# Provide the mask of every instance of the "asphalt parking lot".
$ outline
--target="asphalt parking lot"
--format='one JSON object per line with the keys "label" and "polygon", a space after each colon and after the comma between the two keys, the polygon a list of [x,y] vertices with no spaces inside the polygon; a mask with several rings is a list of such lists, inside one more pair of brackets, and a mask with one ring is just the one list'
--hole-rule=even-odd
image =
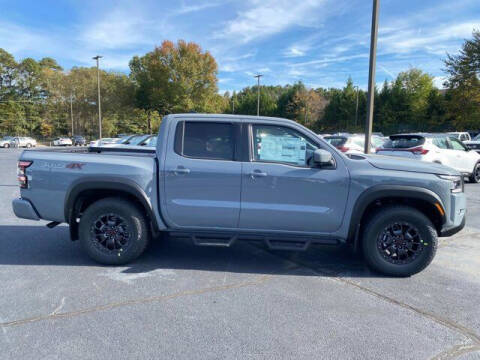
{"label": "asphalt parking lot", "polygon": [[230,248],[195,247],[188,242],[168,239],[152,243],[144,256],[131,265],[123,267],[106,267],[97,265],[81,252],[78,243],[69,241],[67,226],[47,229],[44,222],[25,221],[14,217],[10,203],[19,193],[16,181],[16,163],[20,150],[0,148],[0,346],[2,359],[108,359],[131,358],[160,359],[480,359],[480,184],[467,184],[468,208],[467,228],[452,238],[442,239],[434,262],[422,273],[407,279],[387,278],[370,272],[359,259],[343,248],[315,248],[303,253],[271,251],[247,244],[238,244]]}

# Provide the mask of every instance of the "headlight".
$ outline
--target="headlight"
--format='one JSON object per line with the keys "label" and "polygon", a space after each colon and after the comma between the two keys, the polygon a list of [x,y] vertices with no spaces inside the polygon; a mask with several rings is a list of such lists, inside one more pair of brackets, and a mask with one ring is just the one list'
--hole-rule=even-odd
{"label": "headlight", "polygon": [[460,193],[464,191],[464,183],[463,178],[462,176],[452,175],[436,175],[440,178],[451,182],[451,188],[450,188],[452,193]]}

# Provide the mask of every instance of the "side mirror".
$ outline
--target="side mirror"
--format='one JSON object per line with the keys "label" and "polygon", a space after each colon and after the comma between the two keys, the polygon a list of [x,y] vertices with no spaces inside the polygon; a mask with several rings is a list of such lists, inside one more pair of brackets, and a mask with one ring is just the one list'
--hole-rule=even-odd
{"label": "side mirror", "polygon": [[321,149],[318,149],[314,151],[314,164],[319,167],[325,166],[327,165],[331,165],[333,161],[333,157],[331,153],[325,150]]}

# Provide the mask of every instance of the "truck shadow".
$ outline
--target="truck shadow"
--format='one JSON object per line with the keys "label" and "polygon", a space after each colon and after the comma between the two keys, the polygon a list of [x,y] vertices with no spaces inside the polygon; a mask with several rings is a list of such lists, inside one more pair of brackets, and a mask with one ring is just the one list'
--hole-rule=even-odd
{"label": "truck shadow", "polygon": [[[316,246],[300,252],[288,251],[272,251],[261,245],[239,242],[228,248],[195,246],[188,240],[171,239],[167,237],[163,239],[156,239],[152,241],[144,255],[131,264],[126,266],[122,273],[146,273],[160,269],[212,271],[239,273],[274,274],[281,275],[355,277],[377,277],[381,275],[371,272],[364,264],[361,258],[345,247]],[[43,226],[8,226],[2,225],[0,229],[0,265],[53,266],[100,266],[84,254],[79,242],[70,242],[67,226],[60,226],[54,229],[48,229]]]}

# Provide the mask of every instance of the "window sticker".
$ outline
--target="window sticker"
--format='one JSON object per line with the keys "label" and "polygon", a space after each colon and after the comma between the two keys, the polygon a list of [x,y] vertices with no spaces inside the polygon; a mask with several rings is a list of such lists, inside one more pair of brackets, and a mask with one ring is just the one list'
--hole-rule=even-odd
{"label": "window sticker", "polygon": [[261,133],[257,151],[259,160],[283,162],[293,163],[301,165],[305,165],[306,153],[306,142],[304,139],[290,136],[278,136],[266,134],[262,134]]}

